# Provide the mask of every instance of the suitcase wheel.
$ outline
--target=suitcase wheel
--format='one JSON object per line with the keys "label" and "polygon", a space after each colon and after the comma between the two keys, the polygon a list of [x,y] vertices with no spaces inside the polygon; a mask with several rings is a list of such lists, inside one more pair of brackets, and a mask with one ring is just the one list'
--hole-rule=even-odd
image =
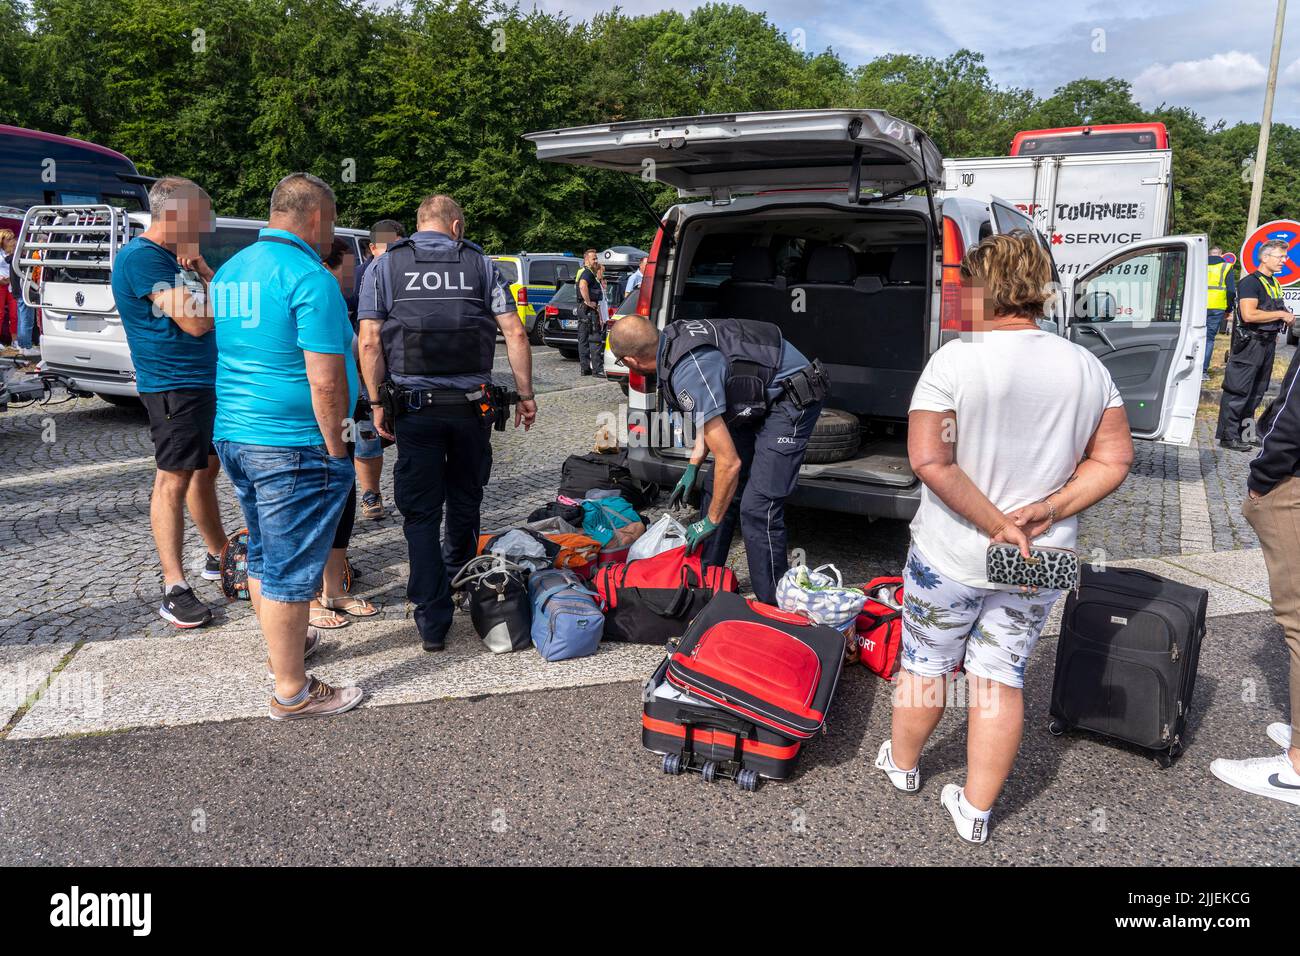
{"label": "suitcase wheel", "polygon": [[751,769],[742,769],[736,774],[735,779],[737,784],[742,791],[751,792],[756,791],[760,785],[761,779],[757,772]]}
{"label": "suitcase wheel", "polygon": [[680,754],[673,753],[663,754],[662,767],[663,773],[670,775],[679,775],[684,769]]}
{"label": "suitcase wheel", "polygon": [[1052,719],[1049,723],[1048,727],[1049,733],[1055,736],[1062,736],[1068,729],[1064,723],[1058,719]]}
{"label": "suitcase wheel", "polygon": [[1169,769],[1172,765],[1174,761],[1173,755],[1165,751],[1161,751],[1154,754],[1154,759],[1161,769]]}
{"label": "suitcase wheel", "polygon": [[712,783],[716,780],[719,767],[718,763],[713,761],[708,761],[702,767],[701,772],[704,782],[708,783]]}

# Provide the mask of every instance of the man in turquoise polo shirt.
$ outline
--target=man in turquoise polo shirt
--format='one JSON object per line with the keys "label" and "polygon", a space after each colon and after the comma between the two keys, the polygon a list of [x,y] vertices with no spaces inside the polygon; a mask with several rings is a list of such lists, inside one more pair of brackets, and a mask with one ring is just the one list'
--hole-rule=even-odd
{"label": "man in turquoise polo shirt", "polygon": [[160,615],[180,629],[201,626],[211,620],[211,612],[187,584],[183,559],[184,514],[187,507],[206,544],[207,556],[201,575],[208,580],[220,579],[219,555],[225,542],[215,487],[219,464],[211,441],[216,402],[214,390],[216,347],[205,289],[213,274],[200,253],[200,236],[213,230],[212,208],[206,192],[188,179],[166,175],[155,182],[149,192],[151,225],[116,254],[111,277],[113,295],[131,353],[139,396],[148,414],[157,470],[150,500],[150,520],[164,580]]}
{"label": "man in turquoise polo shirt", "polygon": [[269,649],[268,667],[276,682],[268,716],[276,721],[337,714],[355,708],[363,694],[358,687],[335,688],[305,673],[304,658],[319,648],[320,635],[308,628],[309,603],[317,591],[337,525],[355,478],[344,435],[358,396],[358,377],[351,346],[353,333],[339,285],[320,260],[332,243],[336,209],[333,191],[319,177],[297,172],[282,179],[272,194],[269,223],[257,241],[228,260],[210,283],[217,342],[215,445],[234,487],[249,530],[247,565],[250,596]]}

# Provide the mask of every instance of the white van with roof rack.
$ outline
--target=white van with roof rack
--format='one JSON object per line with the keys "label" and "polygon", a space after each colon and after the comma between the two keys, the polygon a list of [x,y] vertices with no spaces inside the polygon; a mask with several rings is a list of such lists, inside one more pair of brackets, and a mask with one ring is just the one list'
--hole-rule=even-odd
{"label": "white van with roof rack", "polygon": [[[1034,227],[1020,211],[999,198],[941,197],[944,158],[923,130],[879,110],[821,109],[683,117],[596,125],[527,134],[541,160],[615,170],[674,186],[683,200],[661,216],[635,311],[659,325],[690,318],[735,317],[773,322],[806,357],[821,359],[832,379],[829,447],[845,442],[837,434],[856,419],[859,439],[848,458],[804,464],[792,503],[875,516],[910,519],[919,502],[920,487],[907,461],[907,413],[915,384],[933,351],[961,332],[959,263],[965,250],[991,234]],[[1055,330],[1098,355],[1123,395],[1134,437],[1189,444],[1199,400],[1201,368],[1195,337],[1204,337],[1206,238],[1192,235],[1150,238],[1110,251],[1075,280],[1073,298]],[[634,374],[629,377],[629,464],[635,475],[669,488],[681,474],[691,449],[672,439],[653,380]]]}
{"label": "white van with roof rack", "polygon": [[[132,404],[138,400],[135,372],[124,329],[115,306],[110,282],[112,266],[119,249],[150,226],[148,212],[130,212],[112,205],[35,205],[25,212],[14,256],[14,268],[20,272],[24,301],[41,309],[41,369],[76,394],[93,394],[113,404]],[[201,238],[201,252],[215,271],[234,254],[254,242],[266,221],[216,216],[214,231]],[[360,262],[369,257],[368,231],[339,228],[335,233],[349,239]]]}

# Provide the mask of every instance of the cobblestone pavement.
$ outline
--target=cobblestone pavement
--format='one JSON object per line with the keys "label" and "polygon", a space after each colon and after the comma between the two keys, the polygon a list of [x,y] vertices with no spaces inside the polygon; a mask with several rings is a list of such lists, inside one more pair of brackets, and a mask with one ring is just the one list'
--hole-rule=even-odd
{"label": "cobblestone pavement", "polygon": [[[0,645],[60,644],[176,634],[157,614],[158,570],[148,523],[149,490],[153,475],[152,450],[142,410],[112,406],[98,399],[80,399],[62,404],[11,410],[0,418],[0,548],[6,573],[0,588]],[[1087,556],[1115,560],[1256,547],[1254,535],[1239,514],[1249,456],[1221,451],[1211,439],[1213,422],[1201,421],[1196,449],[1138,441],[1134,469],[1122,488],[1082,517],[1080,544]],[[577,366],[548,348],[534,351],[541,423],[529,434],[512,428],[494,436],[494,477],[485,494],[483,528],[503,527],[524,517],[553,493],[564,457],[589,447],[600,416],[617,411],[624,398],[615,383],[577,377]],[[814,565],[833,560],[852,581],[896,571],[907,547],[907,524],[792,508],[788,520],[792,546],[803,546]],[[350,552],[367,590],[383,605],[385,618],[404,618],[405,545],[397,514],[378,524],[359,519]],[[249,614],[248,604],[225,604],[216,585],[193,577],[199,594],[212,603],[217,624]],[[224,480],[218,485],[227,529],[243,524],[231,490]],[[191,528],[186,537],[187,554],[196,565],[202,554],[201,542]],[[391,469],[396,455],[388,453],[383,482],[385,501],[391,506]],[[738,537],[732,556],[743,581],[747,570]],[[499,350],[498,371],[508,371],[503,348]]]}

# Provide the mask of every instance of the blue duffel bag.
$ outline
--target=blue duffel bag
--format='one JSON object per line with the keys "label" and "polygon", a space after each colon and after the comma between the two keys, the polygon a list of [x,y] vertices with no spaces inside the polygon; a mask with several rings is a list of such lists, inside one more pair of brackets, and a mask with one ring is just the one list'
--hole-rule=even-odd
{"label": "blue duffel bag", "polygon": [[571,570],[554,569],[533,572],[529,577],[528,591],[532,609],[531,639],[539,654],[547,661],[558,661],[592,655],[597,651],[603,634],[604,618],[596,595],[585,587],[581,579]]}

